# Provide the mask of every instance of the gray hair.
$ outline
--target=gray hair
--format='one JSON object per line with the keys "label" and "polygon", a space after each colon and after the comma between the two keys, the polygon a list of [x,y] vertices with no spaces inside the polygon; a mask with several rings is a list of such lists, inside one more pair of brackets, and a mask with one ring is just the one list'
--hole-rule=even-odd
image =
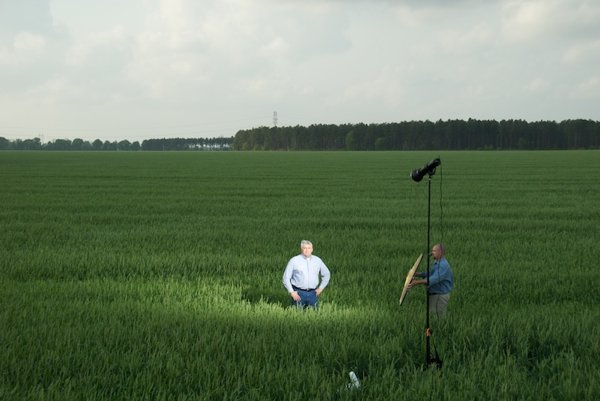
{"label": "gray hair", "polygon": [[434,246],[439,248],[443,256],[445,253],[445,247],[443,243],[438,243],[434,245]]}
{"label": "gray hair", "polygon": [[308,240],[302,240],[301,243],[301,248],[305,248],[304,247],[309,245],[312,246],[313,244]]}

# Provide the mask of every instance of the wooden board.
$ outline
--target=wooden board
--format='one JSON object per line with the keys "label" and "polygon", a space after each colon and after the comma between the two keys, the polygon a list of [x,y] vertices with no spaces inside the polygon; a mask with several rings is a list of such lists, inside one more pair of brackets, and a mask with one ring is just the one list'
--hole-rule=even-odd
{"label": "wooden board", "polygon": [[423,256],[423,254],[420,254],[419,256],[412,267],[407,274],[402,292],[400,299],[400,305],[402,305],[404,299],[409,289],[408,287],[412,280],[416,271],[420,264]]}

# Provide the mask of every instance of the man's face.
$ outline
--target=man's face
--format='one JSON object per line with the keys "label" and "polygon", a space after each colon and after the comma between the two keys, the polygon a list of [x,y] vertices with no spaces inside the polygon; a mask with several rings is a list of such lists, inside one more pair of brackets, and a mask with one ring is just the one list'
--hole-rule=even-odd
{"label": "man's face", "polygon": [[305,257],[310,257],[312,254],[313,250],[313,246],[311,245],[305,245],[301,247],[302,253]]}
{"label": "man's face", "polygon": [[439,246],[434,246],[432,249],[432,256],[437,260],[441,259],[442,255],[442,254],[441,250]]}

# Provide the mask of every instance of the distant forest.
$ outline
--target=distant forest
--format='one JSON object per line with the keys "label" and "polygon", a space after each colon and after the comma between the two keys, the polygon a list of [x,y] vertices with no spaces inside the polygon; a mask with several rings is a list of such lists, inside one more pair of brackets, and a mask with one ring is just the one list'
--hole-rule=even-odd
{"label": "distant forest", "polygon": [[396,123],[370,124],[319,125],[287,127],[262,127],[237,132],[233,142],[233,149],[238,150],[476,150],[559,149],[600,149],[600,122],[580,119],[575,120],[527,122],[522,120],[469,120],[414,121]]}
{"label": "distant forest", "polygon": [[17,139],[12,141],[0,136],[0,150],[39,150],[62,151],[68,150],[79,151],[188,151],[192,150],[209,151],[218,151],[229,150],[234,138],[173,138],[151,139],[145,140],[141,143],[137,141],[133,143],[127,140],[115,141],[104,141],[97,139],[92,142],[77,138],[72,140],[66,139],[59,139],[45,143],[41,142],[40,138],[36,138],[24,140]]}
{"label": "distant forest", "polygon": [[469,120],[412,121],[376,124],[316,124],[308,126],[280,127],[261,127],[238,131],[233,138],[173,138],[151,139],[133,143],[126,140],[109,142],[98,139],[91,142],[77,138],[73,140],[63,139],[42,143],[40,138],[12,141],[0,136],[0,150],[51,150],[100,151],[200,151],[305,150],[509,150],[600,149],[600,121],[577,119],[558,122],[552,121],[529,122],[522,120]]}

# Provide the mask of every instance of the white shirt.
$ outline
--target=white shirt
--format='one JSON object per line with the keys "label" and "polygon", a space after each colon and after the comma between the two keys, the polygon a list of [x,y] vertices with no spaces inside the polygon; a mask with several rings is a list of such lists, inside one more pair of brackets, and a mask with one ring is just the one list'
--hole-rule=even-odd
{"label": "white shirt", "polygon": [[[303,289],[315,289],[318,285],[322,290],[327,286],[330,279],[330,271],[321,259],[313,254],[307,258],[302,253],[289,260],[283,275],[283,284],[289,293],[294,291],[293,286]],[[321,282],[319,286],[319,276],[321,276]]]}

